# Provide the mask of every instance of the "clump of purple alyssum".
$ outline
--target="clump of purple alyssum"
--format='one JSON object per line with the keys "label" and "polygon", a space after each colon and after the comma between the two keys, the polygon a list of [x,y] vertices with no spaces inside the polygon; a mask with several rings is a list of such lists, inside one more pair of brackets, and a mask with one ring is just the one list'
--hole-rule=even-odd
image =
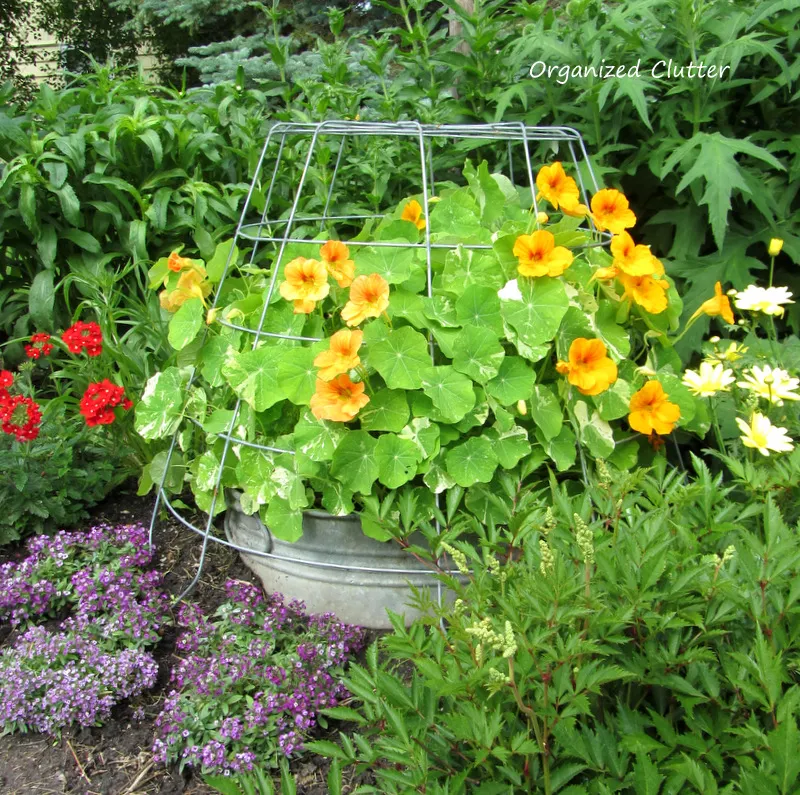
{"label": "clump of purple alyssum", "polygon": [[177,619],[183,630],[177,642],[178,665],[172,671],[173,688],[156,723],[157,736],[153,749],[156,760],[201,768],[205,772],[237,773],[251,770],[257,760],[259,766],[276,766],[279,753],[288,756],[301,750],[303,738],[316,724],[317,710],[333,707],[349,694],[341,682],[344,667],[351,654],[363,648],[366,633],[360,628],[338,622],[332,614],[305,615],[303,603],[292,601],[287,607],[279,593],[266,598],[258,587],[231,580],[225,585],[228,599],[210,619],[195,605],[183,604]]}
{"label": "clump of purple alyssum", "polygon": [[[9,645],[0,652],[0,727],[4,732],[35,731],[54,733],[74,722],[82,726],[97,725],[107,718],[115,704],[155,686],[158,664],[146,648],[158,642],[162,626],[168,621],[169,606],[157,572],[142,570],[152,559],[145,528],[139,524],[113,527],[103,524],[85,532],[61,532],[52,537],[40,536],[29,540],[27,558],[0,566],[0,621],[9,621],[21,634],[12,634]],[[57,629],[33,625],[34,619],[65,614]]]}

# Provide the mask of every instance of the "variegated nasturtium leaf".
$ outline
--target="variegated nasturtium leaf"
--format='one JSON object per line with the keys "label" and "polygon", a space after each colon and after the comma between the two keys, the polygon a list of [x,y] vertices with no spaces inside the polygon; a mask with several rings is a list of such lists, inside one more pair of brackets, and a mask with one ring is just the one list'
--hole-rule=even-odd
{"label": "variegated nasturtium leaf", "polygon": [[310,411],[304,413],[296,424],[293,437],[295,451],[306,455],[314,461],[323,462],[331,460],[340,441],[348,434],[348,430],[338,423],[317,419]]}
{"label": "variegated nasturtium leaf", "polygon": [[409,327],[406,326],[392,331],[386,339],[370,347],[368,351],[368,362],[383,378],[389,389],[419,389],[423,383],[423,378],[432,368],[428,343],[423,335]]}
{"label": "variegated nasturtium leaf", "polygon": [[204,453],[193,461],[190,468],[193,478],[193,487],[201,491],[209,492],[213,490],[217,484],[217,478],[220,473],[220,462],[213,450],[206,450]]}
{"label": "variegated nasturtium leaf", "polygon": [[577,457],[577,440],[572,430],[566,425],[564,425],[558,435],[549,441],[537,432],[537,438],[544,447],[547,453],[556,464],[558,471],[565,471],[574,465]]}
{"label": "variegated nasturtium leaf", "polygon": [[[301,313],[295,314],[293,310],[293,303],[280,299],[275,303],[271,303],[266,312],[262,326],[262,331],[272,334],[282,334],[292,336],[300,336],[303,331],[307,316]],[[263,301],[262,306],[256,307],[259,312],[263,311]],[[277,338],[271,338],[271,341],[278,342]],[[260,318],[256,316],[254,323]]]}
{"label": "variegated nasturtium leaf", "polygon": [[479,209],[477,204],[466,189],[461,189],[444,196],[440,200],[431,206],[429,223],[431,235],[438,241],[451,240],[458,242],[481,243],[489,244],[491,236],[490,231],[482,227],[478,215]]}
{"label": "variegated nasturtium leaf", "polygon": [[618,362],[629,356],[631,348],[631,344],[628,329],[616,323],[616,306],[609,301],[601,301],[599,307],[592,320],[598,337],[604,342],[612,359]]}
{"label": "variegated nasturtium leaf", "polygon": [[594,402],[598,409],[599,416],[604,420],[609,421],[625,417],[630,411],[630,401],[632,394],[632,389],[628,382],[618,378],[610,387],[599,395],[593,397]]}
{"label": "variegated nasturtium leaf", "polygon": [[261,517],[264,524],[275,537],[286,542],[296,542],[302,535],[303,530],[302,523],[302,512],[291,507],[287,501],[275,495],[266,507],[261,509]]}
{"label": "variegated nasturtium leaf", "polygon": [[523,297],[522,301],[502,301],[501,311],[504,318],[517,332],[522,342],[529,346],[534,347],[550,341],[554,338],[569,307],[569,300],[563,283],[558,279],[548,277],[532,278],[519,277],[518,284]]}
{"label": "variegated nasturtium leaf", "polygon": [[360,247],[353,256],[357,275],[368,275],[376,273],[383,277],[389,284],[400,284],[406,281],[412,274],[412,270],[416,249],[402,246]]}
{"label": "variegated nasturtium leaf", "polygon": [[429,320],[433,320],[440,325],[447,328],[457,328],[461,325],[456,314],[454,301],[448,297],[436,294],[431,297],[423,297],[423,313]]}
{"label": "variegated nasturtium leaf", "polygon": [[465,325],[481,326],[491,330],[497,338],[503,334],[503,321],[501,313],[501,302],[495,289],[478,285],[469,285],[455,303],[457,317],[460,324]]}
{"label": "variegated nasturtium leaf", "polygon": [[375,449],[378,441],[365,431],[349,431],[338,445],[333,457],[331,465],[331,474],[352,491],[368,495],[379,473],[378,465],[375,459]]}
{"label": "variegated nasturtium leaf", "polygon": [[471,191],[477,200],[482,221],[485,225],[489,225],[502,216],[505,203],[505,196],[498,183],[489,172],[486,161],[482,161],[476,171],[472,163],[468,161],[463,172],[469,184]]}
{"label": "variegated nasturtium leaf", "polygon": [[205,312],[203,304],[200,298],[191,298],[183,303],[169,321],[168,334],[168,341],[175,350],[181,350],[192,342],[203,325]]}
{"label": "variegated nasturtium leaf", "polygon": [[414,442],[400,437],[392,433],[381,434],[378,439],[375,451],[375,457],[379,470],[378,479],[381,483],[389,488],[398,488],[413,478],[416,474],[417,464],[421,457],[418,449]]}
{"label": "variegated nasturtium leaf", "polygon": [[504,339],[514,345],[518,354],[529,362],[539,362],[551,353],[551,344],[534,345],[530,345],[524,340],[523,335],[519,333],[516,329],[507,323],[504,323]]}
{"label": "variegated nasturtium leaf", "polygon": [[199,365],[202,376],[213,387],[220,387],[225,381],[222,372],[222,367],[226,360],[235,354],[235,349],[230,340],[224,336],[215,336],[205,341],[199,355]]}
{"label": "variegated nasturtium leaf", "polygon": [[505,282],[504,274],[498,269],[496,258],[490,253],[472,249],[467,249],[460,245],[448,252],[445,258],[445,264],[441,279],[441,288],[460,298],[464,291],[464,285],[478,285],[493,288],[495,293],[502,287]]}
{"label": "variegated nasturtium leaf", "polygon": [[503,405],[510,405],[522,400],[528,400],[531,396],[536,373],[520,357],[506,356],[500,365],[498,374],[486,384],[485,388],[487,393],[498,400]]}
{"label": "variegated nasturtium leaf", "polygon": [[438,445],[440,433],[439,426],[427,417],[419,417],[411,420],[411,422],[400,431],[399,436],[404,439],[409,439],[416,445],[420,455],[420,459],[427,459],[432,457],[438,450]]}
{"label": "variegated nasturtium leaf", "polygon": [[456,370],[470,376],[475,381],[481,384],[485,384],[498,375],[505,353],[503,348],[494,332],[488,328],[474,325],[466,325],[460,334],[454,351],[453,366]]}
{"label": "variegated nasturtium leaf", "polygon": [[486,437],[490,442],[501,466],[507,469],[513,468],[520,460],[531,452],[531,445],[528,439],[527,431],[522,427],[515,424],[510,430],[502,431],[496,426],[486,431]]}
{"label": "variegated nasturtium leaf", "polygon": [[592,411],[590,416],[590,407],[584,400],[578,400],[575,405],[575,416],[578,422],[582,442],[594,458],[606,458],[613,453],[615,446],[614,436],[610,425],[605,420],[601,419],[597,411]]}
{"label": "variegated nasturtium leaf", "polygon": [[431,462],[430,466],[423,477],[423,481],[434,494],[439,494],[451,488],[456,485],[454,478],[449,474],[445,466],[445,462],[444,451],[440,451],[437,455]]}
{"label": "variegated nasturtium leaf", "polygon": [[459,486],[468,487],[479,481],[485,483],[490,481],[499,462],[498,458],[489,439],[484,436],[470,438],[449,450],[445,457],[447,471]]}
{"label": "variegated nasturtium leaf", "polygon": [[447,357],[452,359],[455,353],[456,346],[460,333],[460,329],[456,328],[446,328],[434,325],[431,329],[432,334],[442,353]]}
{"label": "variegated nasturtium leaf", "polygon": [[533,394],[530,402],[531,412],[531,417],[539,428],[547,441],[552,440],[560,434],[563,424],[563,408],[557,396],[549,386],[539,384],[534,387]]}
{"label": "variegated nasturtium leaf", "polygon": [[208,398],[204,389],[194,384],[189,391],[189,395],[184,408],[184,415],[200,422],[204,421],[207,410]]}
{"label": "variegated nasturtium leaf", "polygon": [[167,467],[168,450],[158,452],[148,466],[149,475],[153,483],[160,488],[162,479],[164,477],[164,488],[168,491],[174,493],[181,492],[186,472],[186,466],[183,454],[174,451],[169,460],[169,467]]}
{"label": "variegated nasturtium leaf", "polygon": [[475,397],[475,405],[455,426],[460,433],[465,433],[474,427],[483,426],[487,419],[489,414],[489,405],[484,390],[477,386],[474,387]]}
{"label": "variegated nasturtium leaf", "polygon": [[411,293],[403,289],[392,290],[391,299],[387,312],[393,320],[398,317],[406,319],[409,323],[419,329],[426,328],[428,325],[423,311],[425,299],[420,295],[415,293]]}
{"label": "variegated nasturtium leaf", "polygon": [[577,338],[593,339],[597,336],[592,328],[589,315],[582,308],[570,305],[562,320],[556,336],[556,355],[561,360],[568,360],[568,355],[572,342]]}
{"label": "variegated nasturtium leaf", "polygon": [[277,377],[286,398],[296,405],[307,405],[315,391],[318,370],[313,363],[316,354],[310,347],[296,347],[285,350],[280,357],[278,367]]}
{"label": "variegated nasturtium leaf", "polygon": [[360,411],[358,416],[361,424],[363,430],[400,432],[407,423],[410,413],[405,392],[400,390],[382,389],[374,394],[367,405]]}
{"label": "variegated nasturtium leaf", "polygon": [[343,516],[352,513],[354,508],[353,503],[353,492],[348,489],[341,483],[335,480],[325,479],[322,483],[322,506],[329,513],[335,516]]}
{"label": "variegated nasturtium leaf", "polygon": [[297,471],[295,457],[290,454],[278,454],[275,459],[275,465],[272,475],[273,481],[277,495],[288,503],[292,509],[300,509],[308,506],[308,500],[303,479]]}
{"label": "variegated nasturtium leaf", "polygon": [[263,411],[286,397],[277,376],[279,364],[287,350],[268,345],[258,349],[234,355],[228,358],[223,367],[223,374],[235,393],[257,411]]}
{"label": "variegated nasturtium leaf", "polygon": [[430,368],[424,376],[422,385],[424,393],[430,398],[438,414],[444,422],[452,423],[457,422],[465,416],[475,404],[476,399],[472,381],[464,375],[457,372],[452,366],[444,365]]}
{"label": "variegated nasturtium leaf", "polygon": [[272,480],[272,474],[274,469],[273,458],[271,453],[242,445],[239,462],[236,467],[237,479],[240,487],[249,498],[251,504],[259,507],[268,503],[275,493],[275,485]]}
{"label": "variegated nasturtium leaf", "polygon": [[171,436],[177,429],[182,417],[185,382],[185,376],[178,368],[170,367],[156,374],[149,379],[135,410],[135,428],[144,439],[159,439]]}

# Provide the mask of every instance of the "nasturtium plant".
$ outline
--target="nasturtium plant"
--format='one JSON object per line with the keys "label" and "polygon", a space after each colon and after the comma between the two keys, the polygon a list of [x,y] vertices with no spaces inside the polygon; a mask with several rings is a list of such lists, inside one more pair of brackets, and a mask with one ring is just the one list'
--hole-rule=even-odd
{"label": "nasturtium plant", "polygon": [[[277,537],[294,541],[302,532],[301,510],[315,507],[339,514],[364,511],[363,531],[381,540],[437,517],[436,500],[459,498],[480,522],[495,515],[491,497],[504,477],[546,477],[548,470],[581,477],[588,459],[603,458],[624,469],[649,460],[671,432],[707,433],[710,414],[681,380],[680,360],[669,354],[682,304],[660,260],[630,235],[636,217],[621,192],[605,189],[581,198],[575,180],[558,164],[543,168],[537,177],[537,201],[483,164],[466,163],[464,187],[448,186],[428,201],[426,219],[421,196],[411,197],[348,240],[337,240],[337,230],[329,227],[315,239],[260,251],[258,265],[244,264],[246,253],[223,241],[208,264],[176,256],[154,264],[150,285],[161,290],[173,347],[180,352],[180,367],[197,366],[195,385],[206,397],[185,405],[186,370],[172,367],[152,378],[137,412],[137,427],[145,438],[166,438],[187,422],[196,428],[184,450],[186,479],[200,505],[210,506],[216,482],[239,489],[244,511],[259,514]],[[232,466],[220,471],[221,437],[230,436]],[[211,286],[218,291],[209,310]],[[413,501],[414,511],[396,509]]]}

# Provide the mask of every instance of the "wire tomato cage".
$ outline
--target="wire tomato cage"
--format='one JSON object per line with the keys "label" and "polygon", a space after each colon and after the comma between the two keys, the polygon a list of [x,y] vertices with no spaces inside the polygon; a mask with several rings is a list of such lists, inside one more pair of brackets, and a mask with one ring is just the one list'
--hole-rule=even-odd
{"label": "wire tomato cage", "polygon": [[[587,207],[598,186],[582,136],[573,128],[525,126],[522,122],[483,124],[429,125],[413,121],[392,122],[330,121],[315,123],[275,123],[268,131],[243,207],[224,269],[210,308],[215,309],[224,283],[237,268],[233,260],[238,241],[252,243],[249,265],[254,266],[260,247],[271,246],[276,251],[259,321],[253,329],[219,317],[216,323],[251,336],[253,351],[265,337],[310,344],[322,338],[265,330],[264,326],[286,248],[292,244],[320,244],[320,239],[308,235],[314,228],[320,234],[334,225],[351,227],[384,218],[386,213],[335,212],[337,189],[349,151],[372,144],[372,153],[384,158],[393,149],[405,158],[398,169],[388,174],[376,170],[373,178],[395,177],[410,184],[405,196],[420,193],[423,218],[429,218],[430,204],[443,180],[437,180],[434,164],[449,177],[472,151],[485,155],[487,149],[493,154],[498,170],[515,185],[515,176],[522,174],[522,183],[529,189],[533,214],[539,211],[532,160],[556,155],[572,164],[582,198]],[[375,568],[307,560],[243,546],[214,533],[214,516],[227,457],[234,446],[245,446],[268,452],[295,454],[292,450],[241,439],[234,435],[243,399],[238,397],[227,430],[215,434],[225,441],[204,528],[183,517],[164,489],[180,431],[172,436],[157,493],[150,526],[150,545],[161,503],[181,525],[203,538],[196,574],[178,599],[182,600],[194,589],[203,571],[209,542],[220,544],[246,554],[314,567],[385,574],[420,574],[420,569]],[[431,241],[430,225],[426,223],[423,241],[415,242],[344,239],[347,245],[425,250],[426,296],[433,297],[432,252],[438,249],[492,250],[491,244]],[[276,219],[269,216],[274,197],[280,192],[284,175],[293,171],[300,170],[289,210]],[[313,172],[330,175],[324,198],[319,214],[300,214],[301,203],[314,204]],[[592,241],[576,248],[609,245],[610,234],[597,232],[589,215],[584,222],[592,232]],[[185,391],[188,397],[199,368],[193,365]],[[263,197],[263,209],[257,221],[250,220]],[[429,335],[429,350],[433,360],[436,344]],[[437,580],[438,604],[442,599],[442,582]],[[266,195],[259,189],[269,179]],[[442,531],[438,521],[434,522],[437,534]],[[440,506],[440,494],[436,493],[436,506]],[[328,167],[336,150],[332,170]],[[339,190],[350,190],[352,186],[344,185]]]}

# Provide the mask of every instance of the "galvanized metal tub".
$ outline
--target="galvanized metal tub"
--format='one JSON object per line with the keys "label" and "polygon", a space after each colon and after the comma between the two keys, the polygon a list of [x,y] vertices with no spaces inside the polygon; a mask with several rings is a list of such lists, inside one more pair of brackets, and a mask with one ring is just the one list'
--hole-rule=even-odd
{"label": "galvanized metal tub", "polygon": [[275,555],[271,557],[240,552],[243,561],[261,580],[267,593],[279,592],[289,599],[302,600],[310,613],[333,612],[342,621],[374,629],[391,629],[386,609],[405,616],[407,626],[419,613],[406,605],[412,594],[408,582],[419,588],[430,587],[435,601],[438,582],[426,567],[393,542],[380,542],[364,535],[356,515],[334,516],[322,511],[308,510],[303,513],[303,535],[297,542],[289,543],[274,537],[256,514],[249,516],[241,511],[238,492],[233,491],[228,495],[224,526],[226,538],[238,547]]}

